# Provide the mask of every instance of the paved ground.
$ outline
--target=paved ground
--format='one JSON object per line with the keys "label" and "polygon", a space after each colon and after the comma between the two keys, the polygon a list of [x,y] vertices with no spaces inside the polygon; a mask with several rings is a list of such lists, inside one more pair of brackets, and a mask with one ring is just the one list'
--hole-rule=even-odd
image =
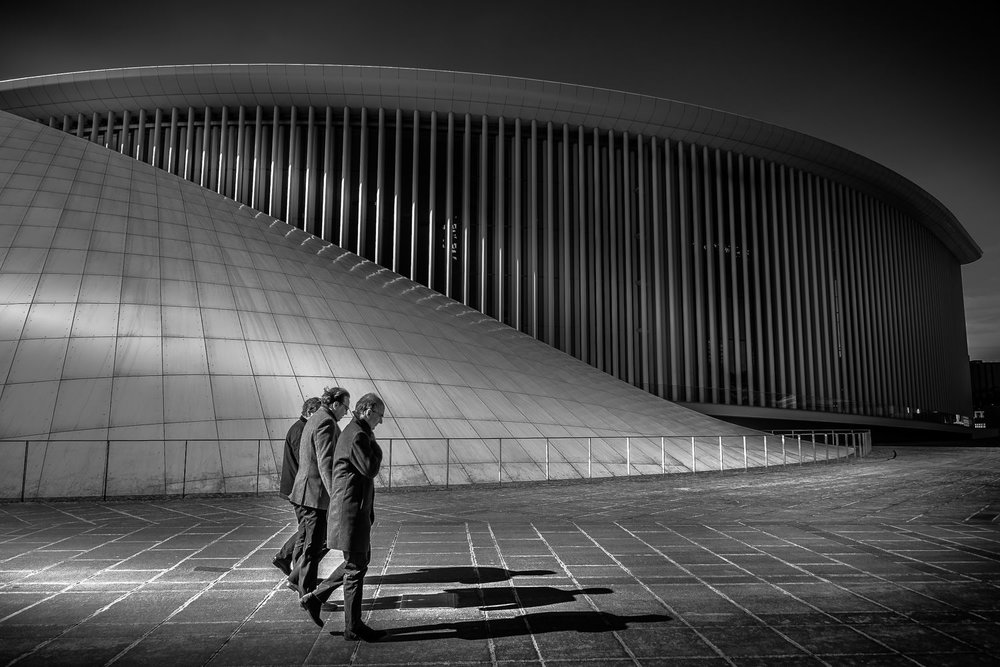
{"label": "paved ground", "polygon": [[0,505],[0,664],[167,664],[190,665],[415,664],[868,665],[997,665],[1000,657],[1000,448],[896,448],[878,448],[864,461],[734,473],[712,473],[584,483],[383,493],[377,499],[376,547],[366,589],[367,622],[391,633],[378,645],[343,641],[341,613],[329,612],[322,631],[309,621],[269,560],[292,528],[290,508],[278,498],[217,498],[155,501],[71,502]]}

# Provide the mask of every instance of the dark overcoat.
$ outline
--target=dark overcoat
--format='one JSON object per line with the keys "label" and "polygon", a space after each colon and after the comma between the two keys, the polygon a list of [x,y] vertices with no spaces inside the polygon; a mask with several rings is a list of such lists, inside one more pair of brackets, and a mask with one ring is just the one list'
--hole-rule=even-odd
{"label": "dark overcoat", "polygon": [[299,466],[289,499],[294,504],[326,511],[329,505],[332,476],[333,453],[341,431],[333,414],[326,406],[322,406],[305,422],[300,439],[298,462]]}
{"label": "dark overcoat", "polygon": [[289,499],[298,469],[298,463],[299,449],[302,431],[307,419],[301,416],[291,426],[286,434],[279,488],[279,494],[281,498]]}
{"label": "dark overcoat", "polygon": [[374,509],[375,479],[381,466],[382,452],[367,421],[353,418],[338,439],[334,454],[333,477],[327,527],[327,544],[329,548],[343,551],[366,552],[370,550],[370,531],[375,519]]}

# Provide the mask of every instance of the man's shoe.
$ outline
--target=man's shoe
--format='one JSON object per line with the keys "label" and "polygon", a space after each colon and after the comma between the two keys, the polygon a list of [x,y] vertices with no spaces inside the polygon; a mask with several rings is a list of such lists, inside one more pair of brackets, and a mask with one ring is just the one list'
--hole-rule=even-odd
{"label": "man's shoe", "polygon": [[388,633],[383,630],[377,630],[362,624],[352,632],[344,631],[343,636],[346,641],[355,641],[376,642],[385,637]]}
{"label": "man's shoe", "polygon": [[300,597],[300,606],[305,610],[306,610],[310,617],[318,626],[322,627],[324,624],[320,614],[321,612],[322,602],[311,593],[309,593]]}
{"label": "man's shoe", "polygon": [[290,575],[291,569],[290,562],[276,556],[272,560],[272,564],[281,571],[286,576]]}

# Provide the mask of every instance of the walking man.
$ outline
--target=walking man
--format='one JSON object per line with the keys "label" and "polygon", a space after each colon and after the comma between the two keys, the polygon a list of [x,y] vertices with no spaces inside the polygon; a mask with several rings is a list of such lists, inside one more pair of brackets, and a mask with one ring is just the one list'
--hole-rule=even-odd
{"label": "walking man", "polygon": [[[304,427],[308,419],[318,408],[320,404],[320,399],[316,397],[311,397],[304,402],[300,416],[289,428],[286,435],[282,464],[279,488],[279,496],[289,501],[298,467],[300,438]],[[297,525],[296,531],[284,544],[272,560],[272,564],[283,572],[286,576],[290,574],[293,561],[297,560],[299,554],[294,551],[301,526]]]}
{"label": "walking man", "polygon": [[362,640],[371,642],[380,640],[387,633],[369,627],[362,622],[361,611],[364,578],[371,558],[370,534],[375,518],[374,511],[375,479],[381,466],[382,452],[372,432],[384,418],[385,404],[379,396],[370,392],[359,399],[355,407],[354,417],[338,439],[334,455],[327,533],[329,548],[342,550],[344,561],[310,593],[300,597],[300,603],[318,625],[323,625],[320,615],[322,604],[338,586],[344,585],[344,639],[350,641]]}
{"label": "walking man", "polygon": [[329,490],[331,482],[334,449],[340,435],[340,430],[337,423],[349,410],[350,396],[345,388],[325,388],[320,400],[320,406],[304,425],[300,440],[299,455],[299,466],[290,495],[290,500],[295,507],[300,529],[297,535],[296,549],[301,553],[294,563],[288,578],[301,597],[315,588],[319,561],[323,557],[327,528],[327,512],[330,500]]}

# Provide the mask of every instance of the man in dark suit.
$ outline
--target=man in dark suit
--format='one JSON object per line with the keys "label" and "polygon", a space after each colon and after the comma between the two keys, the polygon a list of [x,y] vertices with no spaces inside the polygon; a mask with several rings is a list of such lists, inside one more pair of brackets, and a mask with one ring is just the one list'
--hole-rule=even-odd
{"label": "man in dark suit", "polygon": [[384,402],[377,394],[370,393],[360,398],[355,407],[354,417],[338,439],[334,457],[327,530],[327,539],[330,549],[342,549],[344,561],[310,593],[303,595],[299,602],[317,624],[323,626],[320,614],[322,604],[338,586],[344,585],[344,639],[350,641],[376,641],[386,635],[384,631],[373,629],[363,623],[361,616],[364,577],[371,558],[370,532],[375,519],[374,511],[375,479],[379,471],[382,459],[382,451],[374,436],[373,429],[381,423],[385,412]]}
{"label": "man in dark suit", "polygon": [[300,528],[297,544],[301,545],[299,558],[294,562],[288,578],[300,596],[310,592],[316,585],[318,564],[324,553],[332,471],[334,449],[340,435],[340,430],[337,423],[349,410],[350,396],[345,388],[325,388],[320,400],[320,406],[304,425],[300,440],[298,461],[299,465],[289,497],[295,508]]}
{"label": "man in dark suit", "polygon": [[[295,477],[299,467],[298,462],[300,440],[303,428],[309,418],[318,408],[320,404],[320,399],[312,396],[303,403],[300,416],[291,426],[286,433],[279,488],[279,496],[288,500],[293,487]],[[272,564],[283,572],[286,576],[290,574],[293,561],[300,555],[295,550],[296,542],[301,528],[299,524],[296,531],[284,544],[272,560]]]}

